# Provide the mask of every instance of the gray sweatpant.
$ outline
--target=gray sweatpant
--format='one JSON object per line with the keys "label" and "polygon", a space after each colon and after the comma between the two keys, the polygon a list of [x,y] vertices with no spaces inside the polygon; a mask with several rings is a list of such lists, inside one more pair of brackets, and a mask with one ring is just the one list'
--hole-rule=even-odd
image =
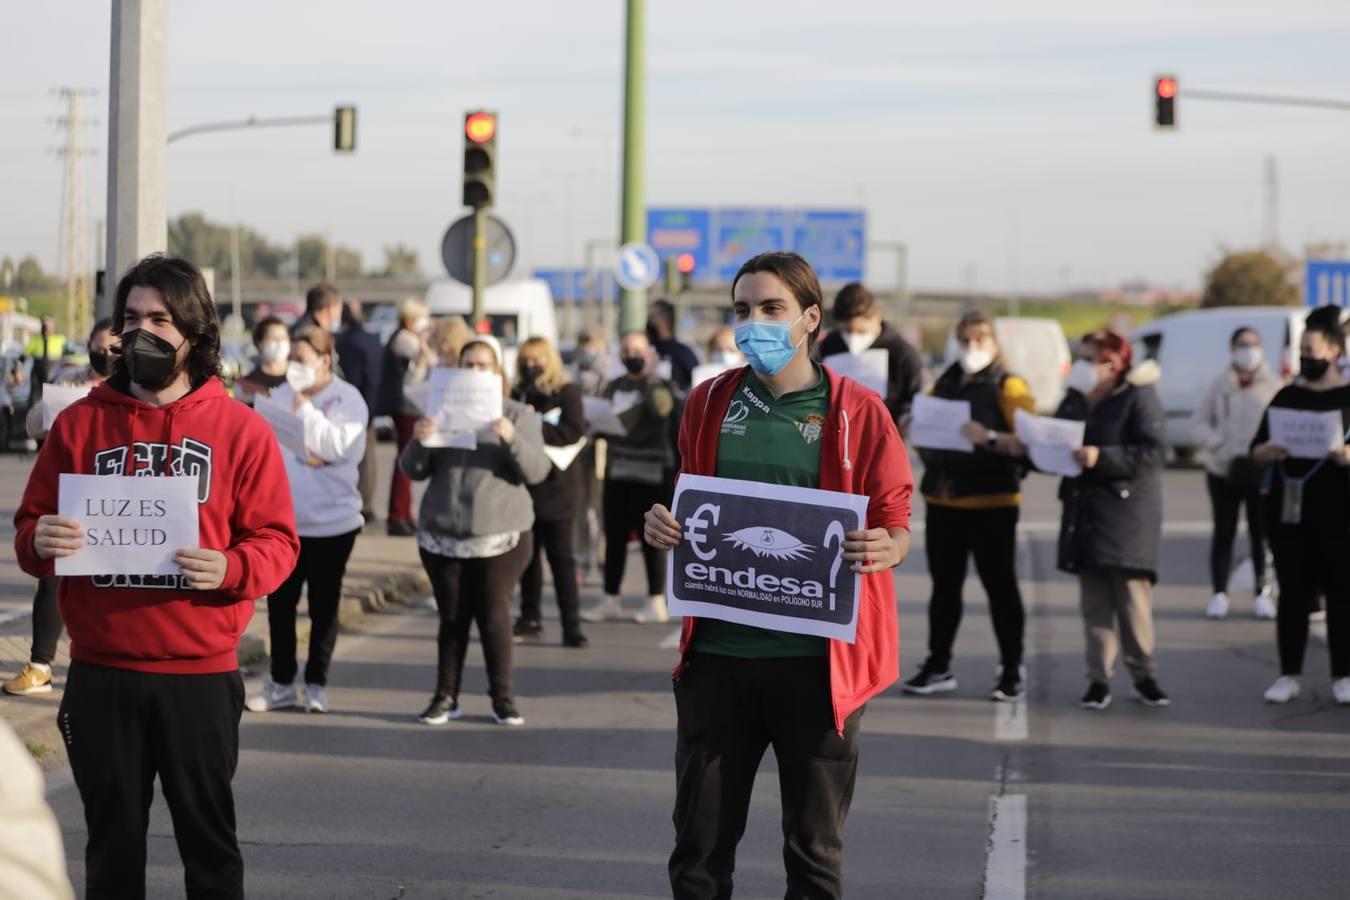
{"label": "gray sweatpant", "polygon": [[1091,681],[1109,683],[1115,667],[1116,658],[1123,644],[1125,665],[1135,682],[1155,675],[1155,641],[1151,597],[1152,582],[1144,575],[1136,571],[1117,568],[1093,568],[1080,571],[1080,600],[1085,629],[1088,676]]}

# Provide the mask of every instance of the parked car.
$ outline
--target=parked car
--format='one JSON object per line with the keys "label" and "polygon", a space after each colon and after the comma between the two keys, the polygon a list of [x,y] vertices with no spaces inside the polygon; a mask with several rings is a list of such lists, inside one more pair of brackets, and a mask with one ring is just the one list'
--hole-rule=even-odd
{"label": "parked car", "polygon": [[[1043,415],[1053,414],[1063,397],[1067,377],[1072,361],[1066,336],[1060,323],[1055,319],[1023,317],[999,317],[994,320],[995,333],[1001,349],[1007,371],[1019,375],[1027,381],[1034,397],[1037,412]],[[949,365],[958,356],[954,330],[947,336],[946,359]]]}

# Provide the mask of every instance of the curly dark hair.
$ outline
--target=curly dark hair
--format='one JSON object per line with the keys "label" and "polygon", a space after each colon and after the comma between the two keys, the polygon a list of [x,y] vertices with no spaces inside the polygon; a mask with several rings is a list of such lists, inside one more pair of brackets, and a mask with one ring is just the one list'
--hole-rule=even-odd
{"label": "curly dark hair", "polygon": [[[220,373],[221,356],[219,315],[201,272],[186,259],[155,253],[147,256],[135,263],[122,275],[116,290],[113,318],[113,333],[120,336],[123,331],[127,301],[133,288],[142,287],[156,290],[163,299],[176,327],[192,345],[185,364],[193,390]],[[112,377],[119,383],[130,380],[124,358],[120,355],[115,358]]]}

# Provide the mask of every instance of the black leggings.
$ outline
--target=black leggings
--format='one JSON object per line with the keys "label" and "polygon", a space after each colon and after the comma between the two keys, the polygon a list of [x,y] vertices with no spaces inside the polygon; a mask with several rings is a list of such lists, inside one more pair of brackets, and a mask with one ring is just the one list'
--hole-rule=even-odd
{"label": "black leggings", "polygon": [[926,514],[926,549],[932,584],[929,612],[929,654],[931,665],[943,672],[950,666],[954,642],[963,614],[962,591],[967,572],[967,559],[973,556],[977,573],[988,597],[990,613],[1003,667],[1016,667],[1022,663],[1025,614],[1016,574],[1016,527],[1019,516],[1018,507],[987,509],[956,509],[929,503]]}
{"label": "black leggings", "polygon": [[440,617],[436,693],[452,698],[458,698],[471,623],[476,621],[482,643],[489,684],[489,695],[495,704],[512,700],[512,661],[513,639],[510,617],[511,594],[531,556],[533,544],[531,531],[524,531],[514,549],[495,557],[462,559],[446,557],[420,550],[421,559],[430,581]]}
{"label": "black leggings", "polygon": [[521,619],[538,622],[542,617],[541,605],[543,582],[543,556],[547,556],[548,563],[552,572],[562,626],[565,633],[579,631],[579,606],[574,547],[574,519],[563,520],[537,520],[533,528],[533,549],[530,561],[521,578]]}
{"label": "black leggings", "polygon": [[55,658],[59,641],[63,627],[57,601],[59,578],[54,576],[39,577],[33,601],[31,661],[50,666]]}
{"label": "black leggings", "polygon": [[1211,579],[1214,593],[1226,592],[1233,567],[1233,546],[1237,531],[1239,514],[1245,504],[1249,534],[1251,558],[1258,590],[1268,585],[1267,566],[1267,543],[1258,487],[1246,492],[1234,488],[1229,480],[1207,473],[1207,483],[1214,525],[1210,554]]}
{"label": "black leggings", "polygon": [[604,588],[606,595],[620,594],[626,563],[628,538],[633,532],[637,533],[642,550],[646,570],[648,595],[665,594],[665,561],[664,552],[646,543],[642,538],[645,513],[655,504],[669,502],[670,490],[664,485],[606,479],[603,506],[605,539]]}
{"label": "black leggings", "polygon": [[1280,589],[1277,614],[1277,634],[1281,671],[1284,675],[1301,675],[1304,670],[1304,660],[1309,630],[1308,615],[1317,608],[1316,596],[1319,589],[1325,592],[1327,635],[1332,679],[1350,676],[1350,545],[1342,529],[1280,524],[1272,527],[1271,541]]}
{"label": "black leggings", "polygon": [[296,655],[296,624],[297,608],[302,589],[308,581],[308,610],[311,626],[308,657],[304,675],[306,684],[325,685],[338,634],[338,609],[345,570],[359,530],[330,537],[301,537],[299,557],[295,569],[283,584],[269,596],[268,605],[272,681],[278,684],[291,684],[296,677],[298,666]]}

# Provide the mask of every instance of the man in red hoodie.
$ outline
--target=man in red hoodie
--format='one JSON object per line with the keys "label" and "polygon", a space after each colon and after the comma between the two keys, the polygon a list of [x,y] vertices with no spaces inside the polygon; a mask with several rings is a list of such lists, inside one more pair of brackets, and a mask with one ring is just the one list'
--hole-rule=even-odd
{"label": "man in red hoodie", "polygon": [[[730,897],[736,846],[744,830],[756,771],[767,746],[774,747],[781,787],[787,898],[834,898],[843,896],[843,828],[856,780],[858,730],[864,703],[898,679],[898,629],[892,569],[908,555],[910,502],[913,480],[906,452],[889,412],[877,393],[812,362],[808,352],[822,321],[821,287],[811,266],[797,254],[765,253],[746,262],[733,282],[737,345],[750,364],[697,386],[687,401],[679,438],[683,472],[867,495],[867,528],[845,534],[843,557],[863,579],[854,644],[717,620],[685,618],[675,679],[677,715],[675,845],[668,867],[676,898]],[[644,538],[653,545],[669,550],[681,541],[681,525],[663,505],[647,512]]]}
{"label": "man in red hoodie", "polygon": [[152,255],[131,266],[117,286],[113,323],[122,343],[111,378],[58,416],[32,471],[15,521],[17,558],[24,571],[40,578],[54,573],[54,559],[78,553],[87,539],[79,521],[57,515],[60,473],[114,476],[186,476],[198,478],[199,534],[178,536],[190,547],[175,554],[181,575],[62,577],[57,601],[70,636],[71,665],[58,717],[87,822],[86,879],[88,898],[144,898],[148,812],[157,775],[172,815],[189,898],[243,898],[243,864],[237,841],[231,782],[238,758],[238,726],[244,700],[236,653],[238,640],[253,614],[253,599],[275,590],[294,568],[299,547],[284,466],[268,426],[251,409],[229,399],[218,376],[220,343],[218,315],[200,272],[185,260]]}

